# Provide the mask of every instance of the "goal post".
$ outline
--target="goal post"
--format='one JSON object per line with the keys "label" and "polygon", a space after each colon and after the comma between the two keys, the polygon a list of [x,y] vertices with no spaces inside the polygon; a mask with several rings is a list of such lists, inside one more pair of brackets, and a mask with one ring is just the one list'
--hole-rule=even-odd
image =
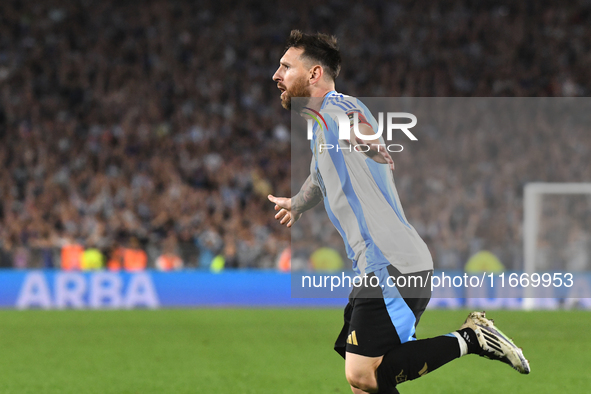
{"label": "goal post", "polygon": [[[591,183],[539,183],[526,183],[524,190],[523,206],[524,210],[523,240],[524,260],[523,271],[530,275],[538,271],[548,271],[590,270],[591,232]],[[535,308],[534,288],[527,286],[524,290],[523,309],[530,310]],[[573,234],[576,239],[573,243]]]}
{"label": "goal post", "polygon": [[542,196],[546,194],[562,195],[583,194],[589,194],[591,197],[591,183],[557,183],[535,182],[526,184],[524,193],[523,204],[524,217],[523,234],[523,241],[524,261],[523,268],[524,272],[531,274],[536,271],[536,255],[537,249],[538,231],[540,227],[540,220],[542,205]]}
{"label": "goal post", "polygon": [[524,194],[524,224],[523,231],[524,267],[524,272],[531,274],[536,271],[536,264],[537,242],[539,234],[541,216],[542,214],[542,195],[580,195],[587,194],[591,196],[591,183],[540,183],[529,183],[525,185]]}

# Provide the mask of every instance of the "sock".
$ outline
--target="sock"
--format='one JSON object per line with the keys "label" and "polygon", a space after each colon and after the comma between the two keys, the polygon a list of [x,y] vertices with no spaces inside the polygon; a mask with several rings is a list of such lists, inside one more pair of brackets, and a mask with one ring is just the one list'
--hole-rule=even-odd
{"label": "sock", "polygon": [[[457,337],[460,344],[460,348],[462,349],[462,356],[466,354],[478,354],[481,349],[477,338],[475,333],[472,329],[467,327],[463,329],[458,330],[452,334]],[[466,348],[462,348],[462,342],[466,344]]]}
{"label": "sock", "polygon": [[460,357],[464,356],[468,354],[468,348],[467,341],[463,338],[461,333],[457,332],[453,332],[447,335],[449,336],[453,336],[457,338],[458,344],[460,348]]}
{"label": "sock", "polygon": [[458,344],[458,339],[454,336],[440,336],[433,338],[407,342],[387,352],[377,370],[377,377],[379,393],[389,393],[395,388],[397,384],[420,377],[436,369],[454,359],[460,357],[460,350]]}

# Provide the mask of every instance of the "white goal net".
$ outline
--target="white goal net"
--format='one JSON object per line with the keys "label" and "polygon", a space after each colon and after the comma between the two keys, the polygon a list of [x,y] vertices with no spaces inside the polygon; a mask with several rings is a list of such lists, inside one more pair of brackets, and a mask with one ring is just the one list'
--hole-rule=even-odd
{"label": "white goal net", "polygon": [[591,183],[530,183],[525,186],[524,197],[524,225],[523,229],[524,249],[524,271],[528,273],[541,272],[571,272],[591,271]]}

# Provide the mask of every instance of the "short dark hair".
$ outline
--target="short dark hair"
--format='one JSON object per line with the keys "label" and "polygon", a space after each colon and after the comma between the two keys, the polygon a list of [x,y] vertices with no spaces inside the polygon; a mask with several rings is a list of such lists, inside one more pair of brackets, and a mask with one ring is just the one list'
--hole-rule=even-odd
{"label": "short dark hair", "polygon": [[292,30],[288,39],[284,53],[291,47],[304,49],[303,56],[319,63],[323,66],[332,79],[335,80],[340,71],[341,65],[341,56],[337,42],[337,37],[321,33],[311,34],[307,34],[297,30]]}

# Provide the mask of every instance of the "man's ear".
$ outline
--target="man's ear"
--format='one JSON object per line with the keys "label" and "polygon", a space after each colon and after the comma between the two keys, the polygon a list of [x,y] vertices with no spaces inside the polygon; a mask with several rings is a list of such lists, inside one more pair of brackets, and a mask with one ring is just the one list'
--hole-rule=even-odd
{"label": "man's ear", "polygon": [[313,84],[317,82],[323,77],[324,73],[322,66],[318,65],[314,65],[310,70],[310,74],[309,79],[311,84]]}

